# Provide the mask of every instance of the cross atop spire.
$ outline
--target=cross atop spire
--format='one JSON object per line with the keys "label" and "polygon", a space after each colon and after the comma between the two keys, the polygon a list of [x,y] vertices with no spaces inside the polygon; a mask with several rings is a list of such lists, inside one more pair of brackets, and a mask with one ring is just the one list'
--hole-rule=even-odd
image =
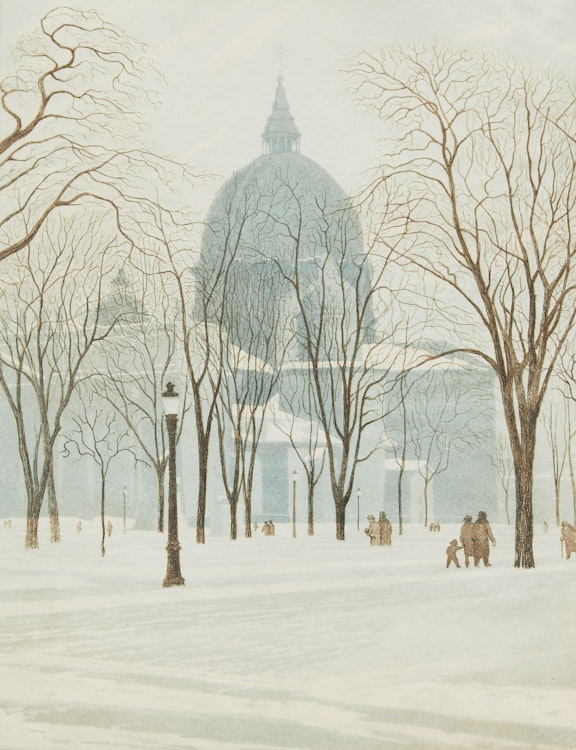
{"label": "cross atop spire", "polygon": [[282,45],[281,40],[278,47],[276,51],[278,56],[278,74],[282,76],[282,62],[283,54],[287,51]]}
{"label": "cross atop spire", "polygon": [[290,112],[283,81],[283,76],[279,72],[275,97],[271,113],[268,118],[262,137],[263,149],[265,153],[299,151],[300,143],[300,133]]}

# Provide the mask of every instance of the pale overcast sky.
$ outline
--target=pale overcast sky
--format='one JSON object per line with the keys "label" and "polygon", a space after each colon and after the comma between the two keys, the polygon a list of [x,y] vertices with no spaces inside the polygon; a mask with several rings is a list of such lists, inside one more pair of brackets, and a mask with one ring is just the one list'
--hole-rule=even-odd
{"label": "pale overcast sky", "polygon": [[[481,46],[505,50],[576,76],[576,0],[104,0],[79,0],[69,5],[99,9],[107,19],[149,44],[156,64],[167,80],[164,104],[148,137],[157,150],[175,155],[205,170],[227,176],[261,153],[260,136],[273,101],[278,69],[277,47],[285,47],[282,66],[290,108],[302,133],[301,151],[325,167],[346,190],[362,181],[362,172],[374,162],[374,139],[382,125],[371,121],[344,94],[345,81],[340,71],[342,60],[360,49],[377,49],[395,42],[435,40],[458,46]],[[41,15],[58,4],[50,0],[0,0],[0,41],[3,78],[13,40],[37,26]]]}

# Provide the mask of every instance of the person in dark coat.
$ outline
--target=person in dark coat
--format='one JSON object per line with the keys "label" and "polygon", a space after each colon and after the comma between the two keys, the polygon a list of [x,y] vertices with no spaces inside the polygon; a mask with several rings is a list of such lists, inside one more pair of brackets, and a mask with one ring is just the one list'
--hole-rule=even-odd
{"label": "person in dark coat", "polygon": [[380,529],[380,544],[386,546],[390,546],[392,542],[392,526],[390,522],[387,518],[386,513],[382,511],[379,514],[379,518],[378,525]]}
{"label": "person in dark coat", "polygon": [[453,539],[450,543],[446,550],[447,559],[446,566],[447,569],[453,561],[458,569],[461,567],[457,556],[457,551],[463,548],[457,544],[459,540]]}
{"label": "person in dark coat", "polygon": [[465,566],[469,568],[469,562],[470,558],[474,558],[473,524],[471,515],[466,515],[463,520],[463,524],[460,533],[460,542],[464,551],[464,558]]}
{"label": "person in dark coat", "polygon": [[370,515],[366,518],[369,522],[369,526],[364,529],[364,533],[370,537],[370,546],[378,546],[380,543],[380,530],[379,525],[376,521],[374,515]]}
{"label": "person in dark coat", "polygon": [[479,511],[477,520],[474,522],[473,526],[474,564],[477,568],[481,559],[484,563],[485,568],[490,566],[489,560],[490,548],[489,541],[495,546],[496,542],[489,523],[487,519],[487,514],[483,511]]}

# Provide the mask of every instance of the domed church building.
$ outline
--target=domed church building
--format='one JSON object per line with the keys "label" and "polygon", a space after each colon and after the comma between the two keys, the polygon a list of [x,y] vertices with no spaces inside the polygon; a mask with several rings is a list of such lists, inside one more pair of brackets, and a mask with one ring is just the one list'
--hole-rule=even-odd
{"label": "domed church building", "polygon": [[[235,399],[259,410],[259,429],[254,431],[254,441],[258,441],[253,473],[251,520],[289,521],[293,514],[298,470],[298,522],[305,521],[307,486],[301,462],[310,456],[312,440],[320,457],[326,439],[315,416],[314,397],[304,393],[310,362],[338,362],[334,352],[334,326],[339,326],[339,335],[357,335],[367,347],[378,340],[372,307],[370,267],[364,249],[361,219],[346,193],[320,165],[300,152],[301,134],[290,111],[282,76],[278,76],[273,106],[262,133],[262,154],[228,178],[217,194],[207,215],[199,260],[193,270],[196,283],[195,318],[208,321],[227,361],[228,405],[222,407],[221,417]],[[357,481],[362,487],[362,518],[382,508],[394,519],[396,503],[397,468],[382,449],[358,466]],[[234,455],[233,437],[238,427],[229,428],[228,450],[212,449],[208,493],[208,526],[225,531],[229,512],[220,469],[221,456]],[[314,516],[317,521],[334,520],[334,505],[327,469],[314,493]],[[405,464],[407,484],[406,522],[419,516],[422,497],[414,461]],[[360,503],[360,490],[347,509],[355,522]],[[461,510],[447,507],[432,516],[459,517]],[[375,425],[374,447],[382,437],[382,423]],[[448,484],[461,487],[462,478],[457,471]],[[353,308],[358,299],[363,301],[361,313]],[[342,409],[336,397],[331,408]],[[467,466],[477,465],[477,454]],[[244,509],[238,505],[239,522]],[[337,322],[326,326],[326,318]]]}
{"label": "domed church building", "polygon": [[[200,311],[213,319],[224,298],[235,298],[234,320],[229,322],[228,329],[237,345],[273,364],[266,342],[280,312],[285,323],[293,317],[294,279],[299,291],[311,306],[319,304],[318,271],[323,268],[324,280],[330,276],[323,264],[345,265],[344,271],[337,269],[333,275],[355,285],[360,274],[365,290],[369,290],[370,278],[364,254],[361,224],[344,191],[322,167],[300,152],[300,133],[289,108],[282,78],[279,74],[273,107],[262,134],[262,154],[232,176],[218,193],[210,209],[203,241],[201,262],[195,270],[206,294],[200,296],[199,304],[211,294],[212,300]],[[289,331],[292,356],[296,358],[306,356],[299,349],[298,325]],[[262,328],[257,335],[249,329],[256,316]],[[257,309],[258,304],[270,307],[269,312]]]}

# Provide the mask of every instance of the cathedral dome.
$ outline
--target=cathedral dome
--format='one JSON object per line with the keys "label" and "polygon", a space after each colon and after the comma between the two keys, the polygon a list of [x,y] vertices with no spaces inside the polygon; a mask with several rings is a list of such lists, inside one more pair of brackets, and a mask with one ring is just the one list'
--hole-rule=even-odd
{"label": "cathedral dome", "polygon": [[[209,287],[214,306],[232,297],[242,306],[256,308],[259,300],[271,303],[288,319],[295,314],[289,302],[297,287],[308,300],[317,299],[329,278],[336,286],[343,281],[353,286],[361,276],[363,285],[369,284],[369,273],[365,263],[361,225],[358,215],[345,192],[323,168],[299,151],[300,133],[289,110],[281,77],[279,77],[273,109],[262,135],[264,153],[231,176],[218,192],[210,208],[202,241],[201,258],[196,272],[207,295]],[[216,278],[225,269],[226,291],[221,287],[220,294],[213,295]]]}
{"label": "cathedral dome", "polygon": [[[359,218],[352,208],[347,195],[325,169],[303,154],[292,151],[278,151],[262,155],[242,168],[227,180],[212,203],[207,219],[208,228],[203,239],[203,251],[214,257],[233,241],[236,248],[235,260],[266,260],[271,258],[285,262],[302,262],[328,253],[344,230],[347,244],[347,253],[353,255],[363,252],[362,234]],[[332,244],[331,248],[323,247],[318,235],[327,231]]]}

